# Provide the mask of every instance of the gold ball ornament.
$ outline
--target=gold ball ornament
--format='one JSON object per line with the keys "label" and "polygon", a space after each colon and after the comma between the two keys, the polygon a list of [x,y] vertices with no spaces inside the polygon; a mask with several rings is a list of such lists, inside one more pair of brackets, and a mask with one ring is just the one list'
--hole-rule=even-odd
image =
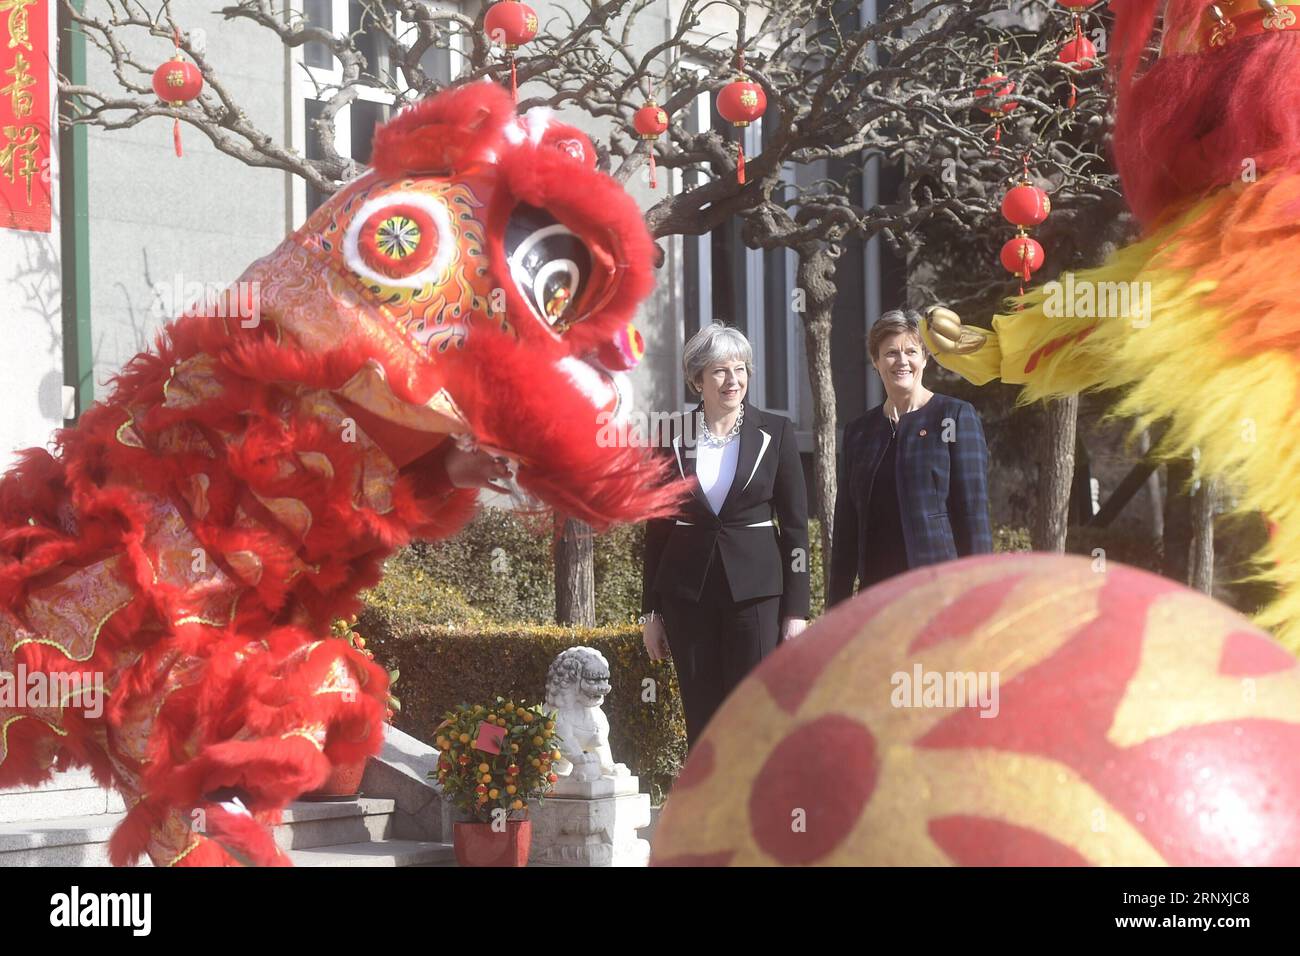
{"label": "gold ball ornament", "polygon": [[1300,666],[1295,657],[1233,610],[1170,580],[1112,562],[1100,573],[1089,558],[1020,553],[975,557],[919,569],[888,580],[830,611],[796,641],[783,644],[739,685],[715,715],[675,784],[654,837],[654,865],[1295,866],[1300,860]]}

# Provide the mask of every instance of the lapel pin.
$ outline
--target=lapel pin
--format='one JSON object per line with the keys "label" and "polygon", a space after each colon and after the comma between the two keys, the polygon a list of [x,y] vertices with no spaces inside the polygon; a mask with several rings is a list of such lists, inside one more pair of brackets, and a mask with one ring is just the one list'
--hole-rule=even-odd
{"label": "lapel pin", "polygon": [[919,436],[924,438],[927,434],[927,430],[923,428],[919,431]]}

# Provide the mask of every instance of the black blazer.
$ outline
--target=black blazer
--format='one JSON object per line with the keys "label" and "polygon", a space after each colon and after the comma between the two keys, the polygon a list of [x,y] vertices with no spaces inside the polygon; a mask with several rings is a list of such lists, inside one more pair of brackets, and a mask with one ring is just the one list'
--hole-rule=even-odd
{"label": "black blazer", "polygon": [[[810,597],[806,488],[792,421],[745,403],[736,474],[718,515],[714,514],[697,480],[691,480],[693,492],[676,519],[658,519],[647,523],[643,585],[643,611],[658,610],[662,594],[698,602],[716,544],[733,600],[737,602],[780,594],[780,617],[808,618]],[[679,432],[669,450],[680,476],[695,479],[696,457]]]}
{"label": "black blazer", "polygon": [[[987,490],[988,455],[979,415],[969,402],[936,393],[924,407],[899,417],[895,475],[899,511],[910,569],[971,555],[992,552]],[[868,504],[875,471],[885,452],[892,429],[879,405],[845,427],[835,511],[830,576],[830,600],[833,605],[851,596],[872,544],[867,523]]]}

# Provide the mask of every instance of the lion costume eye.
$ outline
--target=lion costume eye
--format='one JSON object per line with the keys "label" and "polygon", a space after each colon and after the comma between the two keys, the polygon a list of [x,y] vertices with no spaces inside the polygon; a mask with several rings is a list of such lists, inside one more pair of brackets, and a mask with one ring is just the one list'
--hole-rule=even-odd
{"label": "lion costume eye", "polygon": [[537,316],[559,333],[575,319],[573,309],[584,291],[592,269],[591,254],[580,238],[542,209],[521,203],[513,212],[507,225],[504,246],[511,276],[520,294]]}
{"label": "lion costume eye", "polygon": [[352,220],[343,239],[343,255],[348,266],[365,280],[387,286],[418,289],[438,282],[455,255],[456,244],[448,211],[439,198],[426,194],[397,192],[376,197],[363,204]]}

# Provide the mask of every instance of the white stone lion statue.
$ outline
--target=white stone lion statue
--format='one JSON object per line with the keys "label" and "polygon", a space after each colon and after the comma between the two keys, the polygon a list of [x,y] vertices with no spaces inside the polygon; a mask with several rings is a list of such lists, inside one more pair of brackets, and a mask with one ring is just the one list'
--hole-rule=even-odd
{"label": "white stone lion statue", "polygon": [[603,777],[624,777],[630,774],[626,765],[614,762],[609,742],[609,723],[601,708],[605,695],[611,690],[609,665],[601,653],[589,647],[575,646],[564,651],[552,662],[547,675],[546,702],[557,714],[555,733],[560,739],[561,759],[553,763],[552,768],[557,775],[579,782],[595,781]]}

